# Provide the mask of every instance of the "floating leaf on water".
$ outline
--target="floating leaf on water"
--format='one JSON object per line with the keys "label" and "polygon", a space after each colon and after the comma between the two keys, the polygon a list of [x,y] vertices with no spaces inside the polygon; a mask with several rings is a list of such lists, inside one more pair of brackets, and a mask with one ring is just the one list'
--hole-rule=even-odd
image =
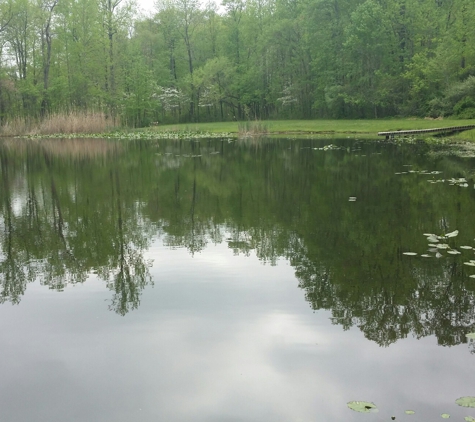
{"label": "floating leaf on water", "polygon": [[438,249],[436,248],[431,248],[429,249],[428,250],[428,251],[433,253],[438,252]]}
{"label": "floating leaf on water", "polygon": [[453,249],[454,250],[449,250],[446,252],[453,255],[457,255],[462,253],[457,250]]}
{"label": "floating leaf on water", "polygon": [[438,251],[435,256],[436,258],[440,258],[444,256],[440,253]]}
{"label": "floating leaf on water", "polygon": [[432,243],[428,244],[429,247],[435,247],[435,248],[439,245]]}
{"label": "floating leaf on water", "polygon": [[460,406],[467,407],[475,407],[475,397],[471,396],[466,396],[458,399],[454,402]]}
{"label": "floating leaf on water", "polygon": [[459,231],[457,230],[454,231],[446,234],[445,237],[449,238],[454,237],[456,237],[459,233]]}
{"label": "floating leaf on water", "polygon": [[377,406],[373,403],[361,401],[352,401],[347,403],[347,406],[352,410],[362,413],[374,413],[378,412]]}
{"label": "floating leaf on water", "polygon": [[[465,335],[467,336],[466,337],[470,339],[474,339],[475,341],[475,333],[469,333]],[[468,406],[471,407],[475,407],[475,406]],[[464,399],[466,398],[468,397],[464,397]],[[459,398],[458,400],[460,400]]]}
{"label": "floating leaf on water", "polygon": [[431,258],[431,255],[427,254],[422,254],[421,257],[427,258]]}
{"label": "floating leaf on water", "polygon": [[415,411],[411,410],[406,410],[405,413],[409,415],[415,414]]}
{"label": "floating leaf on water", "polygon": [[355,202],[357,198],[355,197],[349,197],[349,201],[351,202]]}
{"label": "floating leaf on water", "polygon": [[463,419],[465,419],[465,421],[470,422],[475,422],[475,418],[474,418],[471,416],[467,416]]}
{"label": "floating leaf on water", "polygon": [[464,262],[464,264],[470,266],[474,266],[475,268],[475,262],[470,261],[468,262]]}
{"label": "floating leaf on water", "polygon": [[473,249],[472,246],[460,246],[461,249],[465,249],[470,250],[468,249]]}
{"label": "floating leaf on water", "polygon": [[471,275],[468,277],[472,278],[475,278],[475,275]]}
{"label": "floating leaf on water", "polygon": [[427,239],[428,242],[435,243],[439,242],[439,238],[435,235],[430,235]]}
{"label": "floating leaf on water", "polygon": [[436,237],[436,235],[435,234],[427,233],[422,234],[425,236],[431,236]]}
{"label": "floating leaf on water", "polygon": [[450,418],[450,414],[444,413],[440,415],[442,416],[441,417],[445,419],[446,419]]}
{"label": "floating leaf on water", "polygon": [[403,252],[403,255],[411,256],[415,256],[418,254],[414,252]]}
{"label": "floating leaf on water", "polygon": [[466,183],[458,185],[461,187],[467,188],[469,185]]}

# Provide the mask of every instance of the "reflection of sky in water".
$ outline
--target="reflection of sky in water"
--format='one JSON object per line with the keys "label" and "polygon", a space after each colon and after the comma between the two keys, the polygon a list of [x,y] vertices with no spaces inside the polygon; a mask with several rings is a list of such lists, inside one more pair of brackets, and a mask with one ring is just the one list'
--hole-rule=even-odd
{"label": "reflection of sky in water", "polygon": [[[449,348],[436,346],[435,337],[401,340],[385,349],[363,338],[363,334],[357,327],[345,332],[339,325],[331,325],[328,311],[313,313],[297,285],[293,269],[283,260],[277,266],[263,265],[254,257],[234,256],[226,244],[210,246],[193,257],[184,249],[171,250],[155,244],[146,255],[154,260],[152,271],[155,286],[145,289],[138,309],[122,317],[107,309],[111,294],[100,280],[91,279],[83,285],[69,286],[61,294],[37,285],[30,285],[20,306],[0,305],[1,382],[0,405],[3,420],[11,422],[22,421],[204,421],[388,421],[393,414],[400,420],[438,420],[443,412],[452,413],[452,420],[460,420],[471,413],[453,404],[457,397],[474,394],[473,358],[465,344]],[[346,403],[352,400],[374,401],[381,409],[379,414],[360,415],[346,408]],[[414,409],[417,415],[410,417],[403,414],[405,409]]]}

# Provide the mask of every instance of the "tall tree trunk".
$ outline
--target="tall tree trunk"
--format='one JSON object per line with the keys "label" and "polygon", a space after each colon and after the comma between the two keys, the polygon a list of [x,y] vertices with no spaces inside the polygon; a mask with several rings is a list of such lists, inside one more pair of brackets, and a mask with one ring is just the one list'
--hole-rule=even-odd
{"label": "tall tree trunk", "polygon": [[[49,87],[49,76],[51,60],[51,46],[52,42],[51,27],[52,14],[54,9],[57,4],[58,0],[54,0],[51,4],[46,6],[48,14],[46,23],[42,32],[43,62],[43,95],[40,112],[42,117],[44,117],[49,107],[48,89]],[[46,53],[44,50],[46,47]]]}

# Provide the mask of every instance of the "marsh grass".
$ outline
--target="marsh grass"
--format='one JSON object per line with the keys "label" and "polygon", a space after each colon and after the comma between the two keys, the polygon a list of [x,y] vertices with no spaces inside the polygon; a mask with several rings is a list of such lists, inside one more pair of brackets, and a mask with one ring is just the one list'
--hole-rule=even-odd
{"label": "marsh grass", "polygon": [[74,112],[66,114],[53,114],[42,120],[37,129],[37,133],[42,134],[69,133],[100,133],[106,131],[114,126],[114,122],[110,119],[102,112],[93,112],[89,113],[81,112]]}
{"label": "marsh grass", "polygon": [[264,134],[268,132],[268,128],[266,123],[258,120],[250,121],[238,122],[238,132],[240,136],[251,136],[260,135]]}
{"label": "marsh grass", "polygon": [[102,112],[90,112],[74,111],[72,112],[51,114],[40,120],[35,120],[28,118],[15,118],[4,123],[0,128],[0,135],[5,136],[36,135],[65,134],[74,134],[72,133],[85,134],[102,133],[116,126],[117,122],[107,116]]}
{"label": "marsh grass", "polygon": [[21,118],[17,117],[9,120],[4,123],[4,124],[0,126],[0,135],[5,136],[15,136],[30,133],[32,128],[33,124],[32,120],[28,118]]}

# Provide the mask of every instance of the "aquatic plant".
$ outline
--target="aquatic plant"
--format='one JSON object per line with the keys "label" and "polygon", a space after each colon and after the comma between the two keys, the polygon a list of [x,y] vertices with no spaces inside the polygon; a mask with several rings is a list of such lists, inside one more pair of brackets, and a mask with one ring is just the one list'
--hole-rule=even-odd
{"label": "aquatic plant", "polygon": [[352,410],[362,413],[374,413],[378,412],[378,410],[377,406],[373,403],[368,402],[364,401],[352,401],[347,403],[347,406]]}
{"label": "aquatic plant", "polygon": [[466,407],[471,407],[475,408],[475,397],[469,396],[465,396],[467,397],[461,397],[455,401],[459,406]]}
{"label": "aquatic plant", "polygon": [[41,134],[29,135],[21,136],[21,138],[37,139],[48,138],[65,138],[69,139],[76,138],[118,139],[133,140],[185,140],[198,139],[221,138],[230,138],[234,135],[226,132],[221,133],[201,131],[166,131],[145,130],[141,131],[117,131],[91,134],[81,133],[57,133],[45,135]]}

